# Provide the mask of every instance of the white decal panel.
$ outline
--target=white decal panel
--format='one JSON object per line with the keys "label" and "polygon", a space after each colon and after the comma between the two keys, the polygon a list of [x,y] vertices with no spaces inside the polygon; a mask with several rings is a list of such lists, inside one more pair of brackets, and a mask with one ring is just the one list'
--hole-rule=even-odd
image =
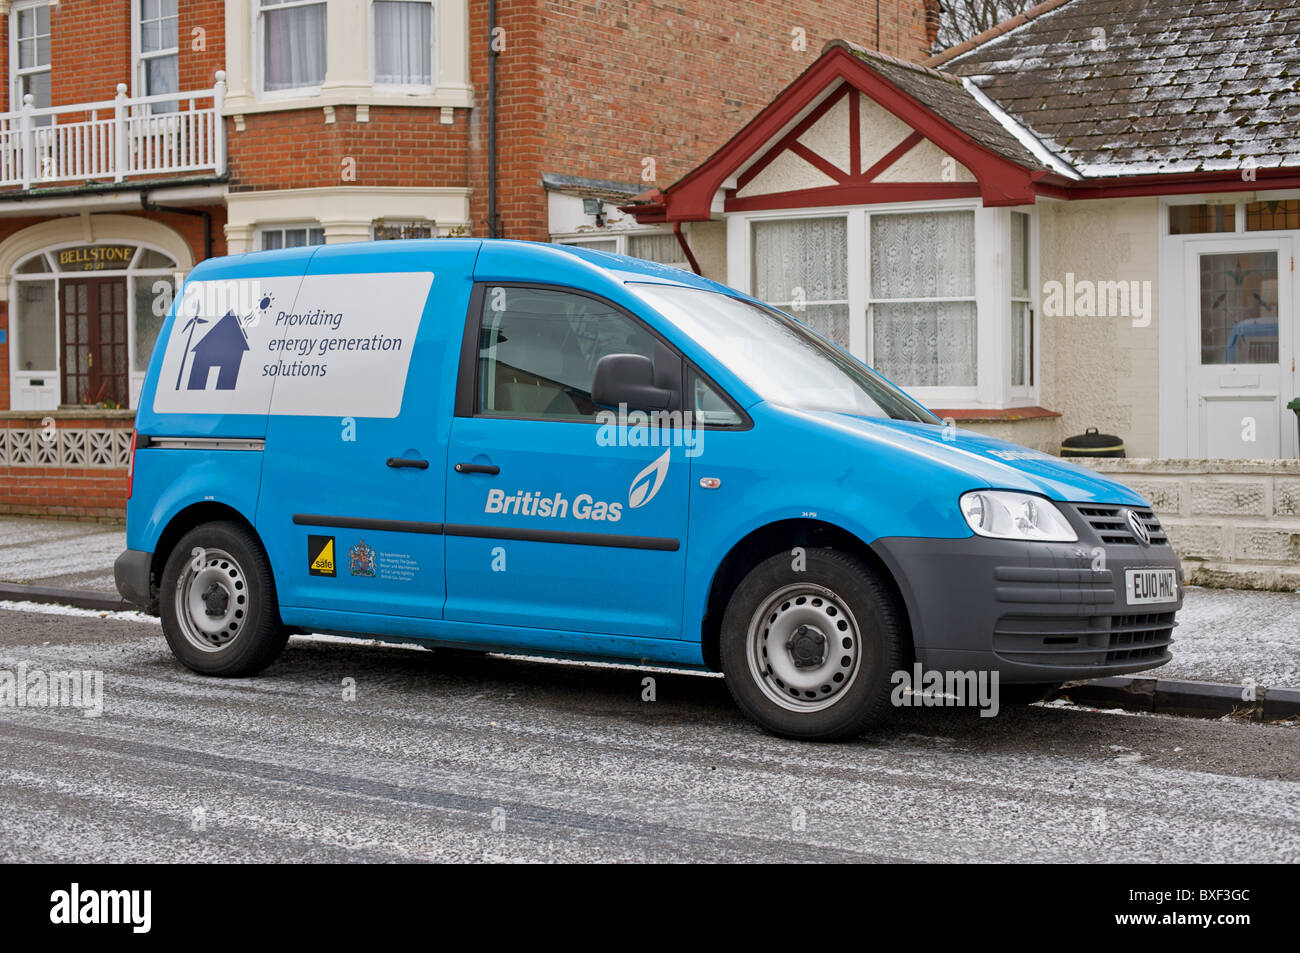
{"label": "white decal panel", "polygon": [[154,397],[155,413],[226,414],[276,414],[298,416],[396,417],[400,412],[411,354],[433,279],[431,272],[263,278],[188,283],[177,308]]}

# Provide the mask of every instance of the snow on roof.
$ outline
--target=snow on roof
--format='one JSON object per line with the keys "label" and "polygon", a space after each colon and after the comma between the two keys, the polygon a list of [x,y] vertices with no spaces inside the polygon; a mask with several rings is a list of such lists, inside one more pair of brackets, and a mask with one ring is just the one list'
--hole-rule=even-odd
{"label": "snow on roof", "polygon": [[1300,166],[1300,6],[1293,0],[1066,0],[983,40],[964,52],[944,54],[931,61],[973,85],[1042,143],[1046,150],[1088,177]]}

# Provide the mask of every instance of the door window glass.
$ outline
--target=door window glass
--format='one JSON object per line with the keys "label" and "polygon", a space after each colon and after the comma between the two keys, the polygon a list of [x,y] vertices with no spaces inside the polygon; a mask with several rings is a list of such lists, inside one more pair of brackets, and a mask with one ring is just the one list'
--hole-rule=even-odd
{"label": "door window glass", "polygon": [[1200,255],[1200,316],[1202,364],[1274,364],[1278,362],[1278,257],[1276,252],[1208,254]]}
{"label": "door window glass", "polygon": [[476,412],[489,415],[576,420],[593,418],[598,408],[590,398],[596,363],[607,354],[632,353],[655,359],[655,338],[643,327],[607,303],[582,295],[547,289],[490,286],[486,289],[477,373]]}

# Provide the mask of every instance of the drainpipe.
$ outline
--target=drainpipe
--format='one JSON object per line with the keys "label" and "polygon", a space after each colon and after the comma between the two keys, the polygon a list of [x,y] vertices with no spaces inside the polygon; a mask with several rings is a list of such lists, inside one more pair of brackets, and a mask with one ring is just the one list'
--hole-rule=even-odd
{"label": "drainpipe", "polygon": [[140,198],[141,206],[145,211],[156,212],[165,212],[200,217],[204,220],[204,259],[212,257],[212,241],[211,230],[212,226],[211,213],[204,210],[154,204],[148,201],[148,192],[142,192]]}
{"label": "drainpipe", "polygon": [[496,181],[497,177],[496,158],[496,63],[497,55],[493,48],[496,26],[496,0],[489,0],[488,85],[488,205],[488,225],[490,238],[498,238]]}

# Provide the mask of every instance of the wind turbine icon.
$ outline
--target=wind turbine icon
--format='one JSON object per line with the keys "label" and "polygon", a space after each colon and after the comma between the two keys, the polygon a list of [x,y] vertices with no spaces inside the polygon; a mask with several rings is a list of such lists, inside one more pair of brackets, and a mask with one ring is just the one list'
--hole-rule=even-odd
{"label": "wind turbine icon", "polygon": [[199,307],[197,302],[193,314],[183,327],[182,332],[188,332],[185,348],[182,353],[182,359],[175,389],[180,390],[187,358],[190,352],[193,335],[196,325],[207,324],[207,320],[198,317]]}

